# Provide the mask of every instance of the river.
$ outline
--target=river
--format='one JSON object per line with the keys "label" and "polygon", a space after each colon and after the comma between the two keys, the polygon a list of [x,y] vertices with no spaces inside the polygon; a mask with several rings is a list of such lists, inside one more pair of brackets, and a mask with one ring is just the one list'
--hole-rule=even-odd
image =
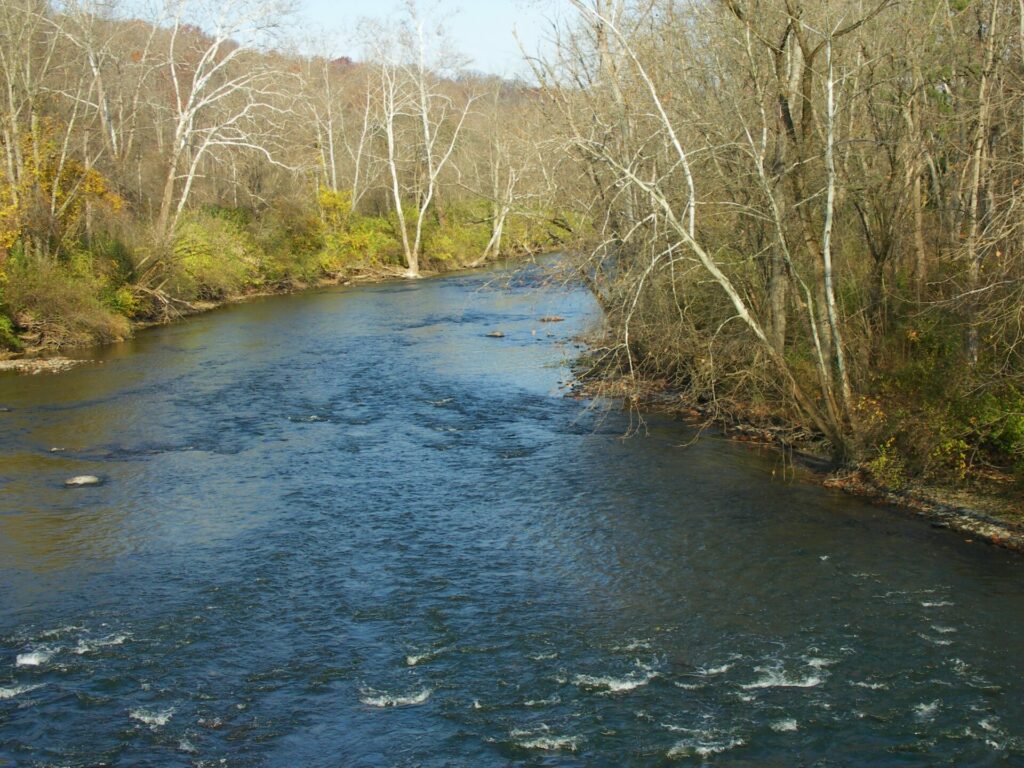
{"label": "river", "polygon": [[[778,458],[712,437],[694,443],[683,425],[651,415],[646,435],[623,440],[629,417],[564,397],[575,335],[594,319],[594,306],[582,289],[544,286],[539,272],[489,272],[262,299],[140,334],[130,342],[89,352],[90,362],[62,375],[0,378],[0,488],[0,765],[35,766],[862,766],[1024,766],[1024,571],[1021,558],[805,482],[784,482]],[[99,475],[100,487],[65,489],[66,477]]]}

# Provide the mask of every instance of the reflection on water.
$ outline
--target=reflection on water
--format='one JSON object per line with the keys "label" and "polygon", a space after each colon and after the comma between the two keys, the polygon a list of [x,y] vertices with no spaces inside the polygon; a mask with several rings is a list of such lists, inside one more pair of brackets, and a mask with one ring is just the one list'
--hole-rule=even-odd
{"label": "reflection on water", "polygon": [[[680,425],[652,417],[648,436],[622,441],[625,420],[561,397],[571,339],[594,312],[581,290],[542,290],[530,275],[506,286],[491,273],[261,300],[141,334],[132,342],[96,351],[93,361],[60,377],[0,377],[0,478],[0,765],[474,765],[1024,765],[1024,584],[1020,559],[808,484],[773,481],[774,458],[710,438],[691,446]],[[103,477],[99,488],[65,489],[63,480],[79,473]],[[557,326],[538,322],[549,313],[569,318]]]}

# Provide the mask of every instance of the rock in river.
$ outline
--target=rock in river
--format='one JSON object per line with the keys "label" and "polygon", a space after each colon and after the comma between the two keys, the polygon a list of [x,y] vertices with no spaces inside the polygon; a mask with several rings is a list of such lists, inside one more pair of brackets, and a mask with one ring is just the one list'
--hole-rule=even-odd
{"label": "rock in river", "polygon": [[67,487],[82,487],[97,486],[102,484],[102,479],[96,476],[90,475],[81,475],[67,479],[64,484]]}
{"label": "rock in river", "polygon": [[506,335],[501,331],[492,331],[494,332],[487,333],[486,336],[492,338],[502,338]]}

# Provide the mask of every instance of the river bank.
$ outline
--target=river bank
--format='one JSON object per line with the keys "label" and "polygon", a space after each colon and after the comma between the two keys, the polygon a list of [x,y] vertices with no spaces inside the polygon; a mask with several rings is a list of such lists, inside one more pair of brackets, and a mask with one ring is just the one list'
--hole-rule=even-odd
{"label": "river bank", "polygon": [[[636,382],[616,379],[601,371],[579,376],[580,382],[571,393],[576,398],[607,397],[618,398],[629,408],[659,412],[676,418],[699,430],[710,429],[726,440],[745,444],[755,450],[769,450],[802,467],[813,482],[882,505],[894,507],[923,518],[936,527],[947,528],[979,541],[1024,553],[1024,517],[1017,497],[912,482],[900,488],[889,487],[874,477],[867,466],[837,467],[830,462],[819,438],[801,428],[737,408],[729,409],[698,407],[683,402],[678,395],[656,382],[648,382],[638,389]],[[131,323],[131,333],[175,322],[267,296],[293,294],[334,286],[382,283],[406,278],[398,268],[376,267],[340,272],[309,281],[289,281],[225,296],[219,301],[189,302],[163,320],[141,319]],[[83,364],[101,362],[73,355],[73,351],[96,345],[81,344],[61,347],[28,347],[19,353],[0,353],[0,371],[28,375],[63,373]],[[447,273],[424,273],[423,277],[436,277]]]}
{"label": "river bank", "polygon": [[[345,765],[535,765],[642,768],[654,765],[789,766],[795,761],[895,768],[1013,763],[1024,757],[1024,584],[1020,558],[810,483],[771,480],[781,461],[732,441],[708,438],[688,447],[680,423],[651,414],[644,439],[622,440],[629,416],[562,397],[576,338],[599,317],[593,298],[579,285],[556,286],[538,268],[321,290],[244,303],[137,334],[126,343],[91,351],[97,361],[57,376],[0,376],[0,510],[0,764],[231,764],[240,768],[321,764],[325,754]],[[81,475],[101,478],[99,485],[66,486]]]}
{"label": "river bank", "polygon": [[[395,267],[378,266],[361,268],[323,275],[314,280],[290,280],[226,295],[215,301],[175,302],[173,310],[160,319],[148,317],[130,320],[130,332],[127,337],[115,339],[105,343],[118,343],[134,335],[137,331],[170,324],[226,307],[270,296],[292,294],[336,286],[381,283],[394,280],[408,279],[403,270]],[[54,346],[49,344],[35,345],[28,343],[19,351],[0,350],[0,373],[9,372],[25,375],[61,373],[89,361],[63,354],[74,350],[102,346],[104,342],[92,340]],[[448,273],[425,271],[419,277],[428,278]]]}
{"label": "river bank", "polygon": [[873,475],[868,464],[840,467],[829,458],[820,437],[798,425],[788,424],[768,415],[737,407],[730,408],[698,406],[684,402],[679,394],[656,382],[637,383],[599,370],[576,369],[579,379],[570,396],[578,398],[613,398],[622,402],[624,408],[658,413],[678,419],[699,432],[707,431],[729,441],[743,444],[756,451],[769,450],[804,470],[804,476],[814,483],[866,500],[875,505],[893,507],[926,520],[934,527],[948,529],[964,535],[971,541],[978,541],[1024,554],[1024,508],[1018,495],[911,481],[899,488],[888,486]]}

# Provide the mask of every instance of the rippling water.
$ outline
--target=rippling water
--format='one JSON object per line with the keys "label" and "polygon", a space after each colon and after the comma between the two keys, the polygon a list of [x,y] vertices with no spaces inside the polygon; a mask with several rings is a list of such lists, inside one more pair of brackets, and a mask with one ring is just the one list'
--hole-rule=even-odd
{"label": "rippling water", "polygon": [[[580,290],[543,289],[530,273],[508,282],[491,273],[261,300],[142,334],[132,342],[97,352],[93,362],[60,377],[0,377],[0,483],[0,765],[121,766],[632,766],[700,764],[730,766],[1024,766],[1024,579],[1021,559],[808,484],[781,482],[775,458],[711,438],[694,444],[680,425],[652,418],[649,436],[621,440],[627,421],[562,397],[572,336],[594,316],[591,302]],[[104,478],[99,488],[64,489],[63,480],[84,473]],[[540,316],[558,313],[568,321],[541,325]]]}

